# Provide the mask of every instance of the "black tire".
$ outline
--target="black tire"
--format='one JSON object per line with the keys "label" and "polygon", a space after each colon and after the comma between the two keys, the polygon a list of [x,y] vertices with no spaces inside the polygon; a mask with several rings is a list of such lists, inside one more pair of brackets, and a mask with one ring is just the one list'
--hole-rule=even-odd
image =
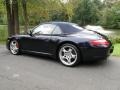
{"label": "black tire", "polygon": [[[59,48],[59,51],[58,51],[58,58],[59,58],[59,60],[64,65],[69,67],[72,67],[78,65],[80,62],[81,61],[81,55],[80,55],[80,52],[79,49],[75,45],[72,44],[65,44],[63,45]],[[67,58],[67,59],[65,58],[67,62],[66,63],[64,62],[63,58],[60,58],[62,57],[65,56],[65,57],[70,57],[71,59],[73,58],[71,58],[71,55],[69,55],[68,51],[67,52],[64,52],[64,54],[66,53],[67,54],[62,56],[60,54],[62,54],[62,50],[63,50],[63,48],[65,48],[66,47],[67,50],[67,47],[73,49],[72,54],[73,54],[73,51],[74,51],[75,60],[73,60],[73,63],[70,64],[67,63],[68,62],[67,59],[69,59],[69,58]],[[70,50],[71,53],[71,50]],[[67,53],[68,53],[68,56]],[[75,53],[77,53],[75,54]],[[72,60],[71,61],[72,62]],[[73,56],[73,55],[72,56]],[[76,56],[75,55],[76,55]]]}
{"label": "black tire", "polygon": [[10,52],[14,55],[19,55],[20,53],[20,46],[17,40],[13,39],[15,40],[11,40],[9,44],[9,48]]}

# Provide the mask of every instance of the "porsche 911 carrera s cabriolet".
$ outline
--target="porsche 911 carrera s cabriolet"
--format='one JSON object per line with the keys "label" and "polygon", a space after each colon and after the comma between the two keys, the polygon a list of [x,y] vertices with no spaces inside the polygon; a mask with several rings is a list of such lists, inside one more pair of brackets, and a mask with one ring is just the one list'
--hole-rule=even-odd
{"label": "porsche 911 carrera s cabriolet", "polygon": [[74,66],[79,64],[81,62],[79,61],[92,60],[97,60],[106,58],[113,52],[113,48],[112,44],[109,39],[105,36],[97,32],[93,31],[87,30],[81,27],[76,24],[67,22],[48,22],[41,24],[32,29],[27,35],[16,35],[12,36],[7,39],[7,47],[10,51],[12,54],[17,55],[23,52],[29,52],[33,53],[49,55],[56,58],[57,59],[59,59],[63,65],[68,66]]}

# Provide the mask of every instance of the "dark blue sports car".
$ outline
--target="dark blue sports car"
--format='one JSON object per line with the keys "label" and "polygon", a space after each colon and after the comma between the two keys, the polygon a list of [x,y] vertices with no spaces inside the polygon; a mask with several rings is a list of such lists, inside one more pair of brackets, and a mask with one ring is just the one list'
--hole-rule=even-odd
{"label": "dark blue sports car", "polygon": [[113,51],[113,47],[111,43],[107,37],[99,33],[92,31],[87,30],[80,27],[77,24],[65,22],[48,22],[40,25],[39,25],[32,30],[30,31],[28,35],[16,35],[8,38],[7,43],[7,47],[11,52],[12,54],[17,55],[21,53],[22,52],[29,52],[43,54],[52,56],[61,61],[61,63],[67,66],[74,66],[80,63],[80,61],[85,60],[97,60],[107,58]]}

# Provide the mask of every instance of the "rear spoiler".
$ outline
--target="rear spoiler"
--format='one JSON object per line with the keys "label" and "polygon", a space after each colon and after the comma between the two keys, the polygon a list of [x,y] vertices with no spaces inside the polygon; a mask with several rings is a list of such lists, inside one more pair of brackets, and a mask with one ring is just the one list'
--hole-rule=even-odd
{"label": "rear spoiler", "polygon": [[108,40],[108,37],[107,36],[96,31],[91,30],[87,29],[88,31],[92,31],[102,36],[106,39]]}

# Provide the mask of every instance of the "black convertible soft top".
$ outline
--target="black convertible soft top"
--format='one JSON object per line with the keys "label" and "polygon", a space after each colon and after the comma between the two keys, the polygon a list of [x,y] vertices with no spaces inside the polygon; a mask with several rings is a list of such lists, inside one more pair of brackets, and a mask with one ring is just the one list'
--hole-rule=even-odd
{"label": "black convertible soft top", "polygon": [[63,33],[68,34],[76,33],[82,31],[84,29],[76,24],[68,22],[49,22],[45,24],[52,24],[56,25],[60,27]]}

